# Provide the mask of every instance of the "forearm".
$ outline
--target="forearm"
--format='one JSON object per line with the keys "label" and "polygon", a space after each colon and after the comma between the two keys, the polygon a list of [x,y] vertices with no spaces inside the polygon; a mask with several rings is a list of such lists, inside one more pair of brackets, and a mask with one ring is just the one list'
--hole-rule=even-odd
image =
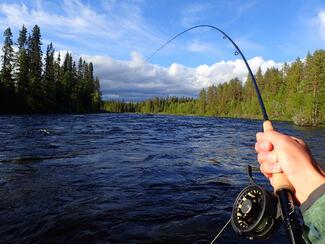
{"label": "forearm", "polygon": [[307,169],[309,168],[308,168],[303,171],[295,173],[294,178],[292,180],[289,174],[288,178],[293,184],[296,190],[296,196],[300,203],[304,205],[306,204],[304,204],[312,193],[314,192],[314,190],[325,184],[325,177],[318,171],[314,168]]}

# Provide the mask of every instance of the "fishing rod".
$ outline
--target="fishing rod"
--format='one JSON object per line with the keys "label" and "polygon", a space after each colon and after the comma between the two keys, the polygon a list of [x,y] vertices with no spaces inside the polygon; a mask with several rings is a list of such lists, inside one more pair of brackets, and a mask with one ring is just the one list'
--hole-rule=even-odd
{"label": "fishing rod", "polygon": [[[234,203],[230,221],[229,220],[212,242],[214,242],[221,233],[230,222],[234,230],[238,234],[252,240],[257,239],[268,239],[281,224],[281,219],[286,229],[288,237],[291,243],[305,243],[302,237],[302,232],[300,224],[295,211],[295,203],[293,200],[294,188],[283,173],[274,173],[272,178],[273,182],[274,193],[267,191],[260,186],[256,184],[252,177],[252,169],[248,165],[248,176],[251,184],[244,188],[238,195]],[[178,37],[194,29],[201,28],[210,28],[217,31],[223,35],[223,38],[231,42],[235,49],[235,55],[240,55],[244,62],[254,86],[263,117],[263,131],[273,130],[273,126],[268,117],[263,100],[261,95],[254,75],[244,55],[236,43],[222,30],[212,25],[196,25],[179,33],[166,42],[152,53],[144,62],[148,61],[162,49]]]}

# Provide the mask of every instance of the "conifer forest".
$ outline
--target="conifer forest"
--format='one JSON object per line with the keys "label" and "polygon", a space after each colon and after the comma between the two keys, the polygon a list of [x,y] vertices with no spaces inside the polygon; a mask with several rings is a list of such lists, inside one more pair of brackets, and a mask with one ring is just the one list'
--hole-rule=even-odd
{"label": "conifer forest", "polygon": [[80,57],[77,64],[73,59],[71,53],[66,53],[64,57],[59,53],[55,54],[55,50],[51,42],[47,47],[44,56],[42,49],[41,32],[39,26],[35,25],[30,35],[24,25],[21,29],[16,43],[13,40],[13,35],[9,27],[4,32],[4,39],[1,58],[0,81],[0,113],[79,113],[100,111],[101,97],[99,81],[94,75],[93,64],[87,62]]}

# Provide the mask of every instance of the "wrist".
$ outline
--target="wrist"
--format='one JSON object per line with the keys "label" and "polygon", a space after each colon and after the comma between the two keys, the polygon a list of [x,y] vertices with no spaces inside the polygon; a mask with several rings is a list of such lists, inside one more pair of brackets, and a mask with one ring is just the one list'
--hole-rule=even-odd
{"label": "wrist", "polygon": [[325,177],[318,172],[317,171],[313,171],[308,174],[306,174],[302,177],[299,179],[299,183],[295,184],[296,196],[296,197],[300,203],[301,204],[303,204],[307,199],[313,191],[322,185],[325,184]]}
{"label": "wrist", "polygon": [[302,205],[301,203],[300,209],[303,215],[304,215],[307,210],[314,205],[315,202],[325,194],[325,183],[324,183],[313,191],[306,200]]}

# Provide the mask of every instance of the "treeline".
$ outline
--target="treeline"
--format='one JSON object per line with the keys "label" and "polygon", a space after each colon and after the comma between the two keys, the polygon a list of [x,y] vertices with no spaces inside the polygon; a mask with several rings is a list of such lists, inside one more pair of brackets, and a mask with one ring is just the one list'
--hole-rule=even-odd
{"label": "treeline", "polygon": [[[259,87],[267,110],[270,118],[273,119],[294,121],[298,125],[317,125],[325,122],[325,50],[317,50],[312,54],[308,54],[304,61],[297,58],[295,62],[283,65],[282,69],[270,68],[263,74],[260,68],[255,75]],[[132,111],[124,107],[125,103],[121,102],[106,102],[105,107],[106,111],[123,112],[160,113],[182,114],[205,115],[225,117],[261,118],[261,113],[260,109],[252,82],[248,75],[246,82],[242,83],[239,79],[233,79],[226,83],[211,86],[200,91],[197,99],[175,98],[162,99],[158,98],[151,99],[138,103],[131,103]],[[119,106],[125,110],[118,110]]]}
{"label": "treeline", "polygon": [[101,97],[99,81],[94,75],[93,64],[87,62],[80,57],[77,65],[72,58],[72,54],[68,53],[61,59],[60,53],[55,57],[55,50],[51,42],[47,47],[45,55],[43,57],[40,27],[35,25],[30,35],[24,25],[21,29],[16,43],[13,42],[11,29],[7,28],[4,32],[4,41],[2,49],[0,76],[0,113],[55,113],[88,112],[99,111],[101,104]]}
{"label": "treeline", "polygon": [[188,98],[184,97],[180,98],[176,97],[168,97],[164,98],[155,97],[155,98],[146,100],[141,102],[134,102],[112,101],[103,101],[103,109],[108,112],[119,113],[127,112],[132,113],[156,113],[179,114],[195,114],[196,104],[196,100],[192,98]]}

